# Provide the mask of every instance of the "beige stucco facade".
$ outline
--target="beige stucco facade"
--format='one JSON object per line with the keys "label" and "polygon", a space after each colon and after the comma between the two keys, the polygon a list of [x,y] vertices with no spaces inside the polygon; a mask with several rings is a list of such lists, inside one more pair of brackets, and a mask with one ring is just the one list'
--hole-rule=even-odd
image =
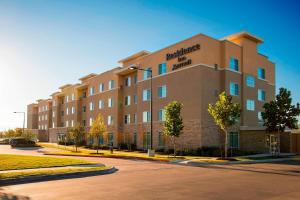
{"label": "beige stucco facade", "polygon": [[[146,134],[149,130],[150,123],[144,121],[145,112],[150,111],[150,101],[143,99],[144,90],[150,89],[150,79],[144,77],[144,71],[129,69],[134,66],[140,69],[151,69],[153,77],[152,81],[153,113],[153,145],[156,149],[169,147],[168,138],[161,135],[162,129],[161,110],[171,101],[176,100],[183,104],[182,116],[184,121],[184,132],[177,141],[180,148],[197,148],[220,145],[220,134],[212,119],[207,112],[208,104],[216,101],[220,92],[224,91],[228,94],[232,93],[234,101],[239,102],[242,107],[242,114],[239,126],[234,131],[240,133],[241,129],[246,130],[256,129],[261,126],[258,116],[258,112],[262,111],[262,104],[275,98],[275,65],[257,51],[257,46],[264,41],[248,33],[243,32],[221,39],[215,39],[205,35],[199,34],[187,39],[152,53],[146,51],[142,51],[119,61],[121,66],[100,74],[91,74],[81,78],[79,83],[61,87],[59,92],[52,94],[52,99],[50,123],[48,130],[50,142],[57,142],[58,134],[65,133],[67,128],[77,123],[83,124],[88,132],[90,121],[92,122],[100,112],[108,126],[108,132],[112,135],[113,143],[116,147],[122,143],[135,143],[138,149],[146,148]],[[259,92],[263,91],[263,99],[258,100]],[[112,99],[112,107],[108,106],[108,99]],[[109,88],[109,81],[113,81],[113,87]],[[251,75],[252,85],[247,84]],[[125,105],[125,98],[129,101],[129,105]],[[74,107],[74,112],[66,112]],[[28,109],[28,117],[33,118]],[[235,84],[234,90],[229,86]],[[100,90],[102,84],[104,85],[104,89]],[[127,123],[129,115],[131,122]],[[109,125],[108,118],[112,119]],[[31,119],[30,123],[35,123]]]}

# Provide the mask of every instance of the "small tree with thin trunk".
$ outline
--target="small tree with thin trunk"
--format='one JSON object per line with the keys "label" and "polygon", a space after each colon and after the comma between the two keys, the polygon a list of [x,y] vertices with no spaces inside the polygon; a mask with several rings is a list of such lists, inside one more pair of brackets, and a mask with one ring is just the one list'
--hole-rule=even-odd
{"label": "small tree with thin trunk", "polygon": [[77,149],[80,144],[80,143],[84,137],[85,133],[84,131],[84,127],[81,124],[77,123],[74,127],[68,128],[67,132],[67,136],[69,139],[74,141],[75,149],[76,153],[77,151]]}
{"label": "small tree with thin trunk", "polygon": [[164,130],[164,134],[168,136],[172,137],[173,141],[174,155],[174,158],[176,155],[175,138],[180,136],[184,127],[183,122],[181,115],[181,110],[183,106],[182,104],[176,101],[174,101],[170,103],[165,107],[165,113]]}
{"label": "small tree with thin trunk", "polygon": [[222,92],[219,96],[219,98],[217,102],[213,105],[214,104],[209,104],[208,109],[208,111],[212,117],[213,117],[215,122],[225,134],[225,158],[227,158],[228,144],[228,129],[237,123],[238,120],[240,116],[241,111],[240,104],[232,102],[232,96],[227,96],[225,92]]}
{"label": "small tree with thin trunk", "polygon": [[96,119],[92,124],[92,126],[89,131],[89,135],[94,138],[96,138],[97,144],[97,155],[98,153],[99,146],[100,144],[99,139],[107,130],[107,128],[104,122],[103,116],[100,114],[99,113]]}
{"label": "small tree with thin trunk", "polygon": [[265,103],[263,107],[264,108],[264,112],[262,112],[262,117],[264,122],[264,126],[266,126],[266,131],[271,132],[276,132],[277,130],[278,137],[278,141],[277,145],[278,149],[277,153],[280,154],[280,132],[284,132],[285,128],[287,127],[291,129],[295,129],[298,128],[298,122],[297,117],[300,113],[300,107],[298,102],[295,107],[292,103],[291,92],[284,88],[280,88],[278,93],[280,94],[276,95],[276,99],[268,103]]}

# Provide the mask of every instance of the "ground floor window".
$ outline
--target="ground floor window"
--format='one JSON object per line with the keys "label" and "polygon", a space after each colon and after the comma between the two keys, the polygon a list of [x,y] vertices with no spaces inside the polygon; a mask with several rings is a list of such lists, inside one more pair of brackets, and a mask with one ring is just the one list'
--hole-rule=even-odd
{"label": "ground floor window", "polygon": [[103,135],[100,135],[99,138],[99,144],[101,145],[105,144],[104,143]]}
{"label": "ground floor window", "polygon": [[163,146],[164,148],[165,142],[165,138],[163,132],[159,132],[158,135],[158,147],[162,148]]}
{"label": "ground floor window", "polygon": [[113,133],[108,133],[108,143],[109,145],[113,145]]}
{"label": "ground floor window", "polygon": [[150,147],[150,132],[146,132],[145,134],[144,132],[143,139],[143,145],[144,149],[149,149]]}
{"label": "ground floor window", "polygon": [[230,132],[229,135],[229,144],[230,148],[239,148],[239,133],[237,132]]}
{"label": "ground floor window", "polygon": [[133,136],[133,142],[136,147],[137,145],[137,133],[134,133]]}
{"label": "ground floor window", "polygon": [[58,133],[57,138],[58,136],[58,141],[64,141],[66,139],[66,135],[63,133]]}
{"label": "ground floor window", "polygon": [[94,142],[93,137],[90,137],[89,140],[89,145],[93,145]]}

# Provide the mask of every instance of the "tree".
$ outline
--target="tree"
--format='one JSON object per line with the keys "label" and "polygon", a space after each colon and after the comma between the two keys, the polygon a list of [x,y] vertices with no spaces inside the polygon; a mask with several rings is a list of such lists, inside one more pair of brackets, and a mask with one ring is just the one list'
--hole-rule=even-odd
{"label": "tree", "polygon": [[67,137],[74,141],[75,149],[76,153],[77,152],[77,148],[82,140],[82,139],[84,136],[85,135],[84,128],[81,124],[77,123],[74,127],[69,128],[67,131]]}
{"label": "tree", "polygon": [[291,92],[284,88],[280,88],[279,93],[274,100],[264,104],[263,109],[264,107],[264,112],[262,112],[262,117],[264,122],[264,126],[266,126],[266,131],[271,132],[276,132],[277,130],[278,136],[278,153],[280,153],[280,132],[284,132],[284,131],[287,127],[291,129],[295,129],[298,128],[298,122],[297,117],[300,113],[299,103],[296,104],[296,106],[292,104]]}
{"label": "tree", "polygon": [[92,126],[89,131],[89,135],[92,137],[96,138],[97,144],[97,153],[98,155],[99,143],[99,139],[102,135],[103,138],[103,134],[107,131],[107,128],[104,122],[103,116],[100,114],[99,113],[96,119],[92,124]]}
{"label": "tree", "polygon": [[227,158],[228,144],[228,129],[237,123],[240,117],[241,110],[240,105],[240,104],[232,102],[232,96],[227,96],[225,92],[222,92],[219,96],[219,97],[218,101],[214,104],[215,105],[209,104],[208,109],[208,111],[212,117],[213,117],[215,122],[225,134],[225,158]]}
{"label": "tree", "polygon": [[164,130],[164,134],[173,138],[174,156],[175,157],[176,156],[175,139],[175,138],[180,136],[184,127],[183,122],[181,115],[181,110],[183,106],[182,104],[176,101],[174,101],[170,103],[165,107],[165,115]]}

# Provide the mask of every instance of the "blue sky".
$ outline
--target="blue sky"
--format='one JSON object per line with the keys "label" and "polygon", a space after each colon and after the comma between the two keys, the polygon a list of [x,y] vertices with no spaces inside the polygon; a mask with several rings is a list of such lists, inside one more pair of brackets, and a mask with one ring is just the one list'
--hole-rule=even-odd
{"label": "blue sky", "polygon": [[296,1],[280,0],[252,1],[213,1],[209,0],[195,1],[178,1],[174,0],[166,1],[116,1],[109,1],[43,0],[27,1],[0,0],[0,89],[2,94],[0,100],[0,130],[20,126],[22,122],[22,117],[11,113],[15,111],[25,111],[27,104],[33,102],[39,98],[48,98],[50,94],[56,91],[58,87],[64,84],[78,82],[78,78],[92,72],[99,73],[118,65],[117,61],[131,54],[141,50],[154,51],[199,33],[203,33],[216,38],[221,38],[230,34],[244,30],[248,31],[264,39],[265,43],[260,46],[259,51],[269,56],[270,60],[276,63],[276,81],[277,87],[285,87],[291,90],[294,98],[294,102],[300,102],[300,65],[299,54],[300,16],[300,4]]}

